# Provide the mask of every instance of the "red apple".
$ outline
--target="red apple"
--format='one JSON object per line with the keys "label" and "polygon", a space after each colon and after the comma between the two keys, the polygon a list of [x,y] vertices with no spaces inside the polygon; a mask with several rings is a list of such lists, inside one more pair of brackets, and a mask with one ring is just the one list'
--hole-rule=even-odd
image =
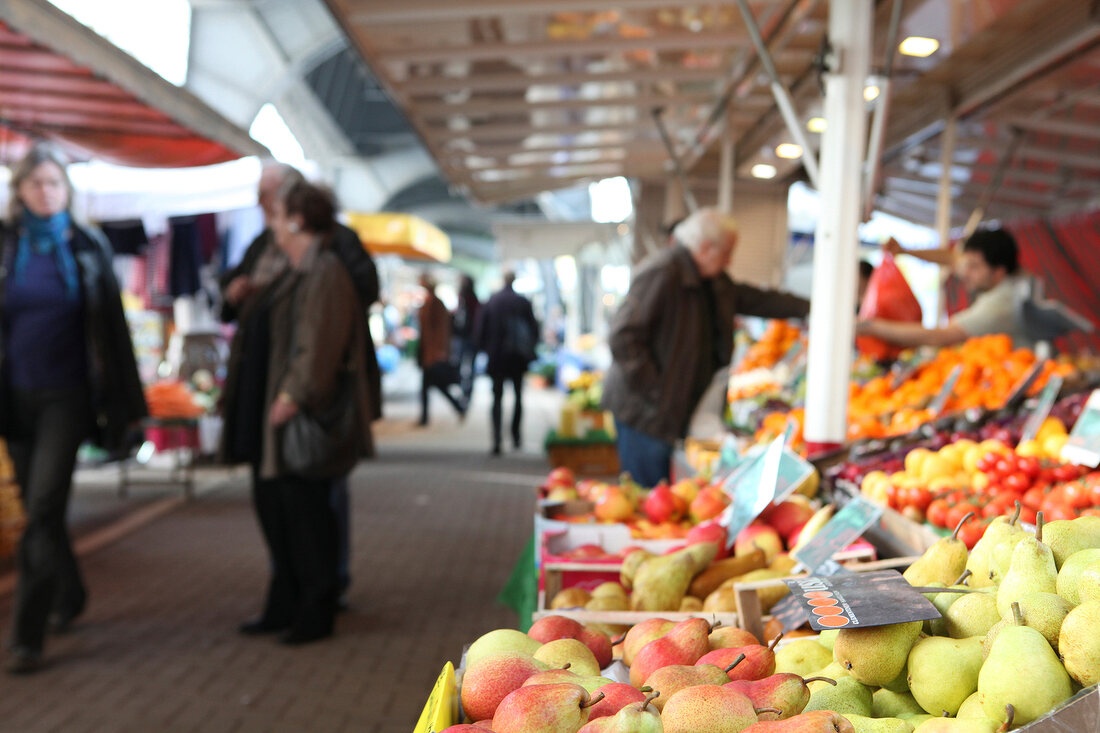
{"label": "red apple", "polygon": [[700,491],[690,506],[690,512],[693,522],[698,523],[716,517],[726,508],[730,501],[728,495],[717,486],[708,486]]}
{"label": "red apple", "polygon": [[699,492],[701,487],[698,481],[694,479],[682,479],[672,486],[671,492],[684,500],[686,504],[690,504],[695,498]]}
{"label": "red apple", "polygon": [[727,542],[727,530],[716,521],[712,520],[697,524],[689,530],[685,539],[688,545],[704,542],[714,542],[718,547],[718,554],[716,559],[723,559],[728,555]]}
{"label": "red apple", "polygon": [[799,502],[785,501],[778,504],[773,504],[762,514],[761,519],[775,529],[781,537],[787,537],[795,529],[801,526],[813,516],[814,512],[810,507]]}
{"label": "red apple", "polygon": [[547,487],[562,486],[567,486],[571,487],[576,485],[576,478],[572,470],[566,467],[557,467],[550,472],[545,483]]}
{"label": "red apple", "polygon": [[667,485],[662,483],[653,489],[643,503],[642,507],[647,517],[650,521],[658,524],[679,521],[682,515],[682,500],[673,493]]}
{"label": "red apple", "polygon": [[595,515],[599,521],[608,523],[623,522],[634,516],[634,504],[622,489],[616,486],[609,486],[605,492],[595,502]]}

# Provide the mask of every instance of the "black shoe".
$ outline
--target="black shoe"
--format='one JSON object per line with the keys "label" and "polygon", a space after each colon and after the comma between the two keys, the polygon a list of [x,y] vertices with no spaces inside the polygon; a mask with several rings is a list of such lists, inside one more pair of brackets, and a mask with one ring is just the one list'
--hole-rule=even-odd
{"label": "black shoe", "polygon": [[48,620],[48,627],[50,631],[56,634],[64,634],[71,631],[74,623],[79,614],[75,613],[53,613]]}
{"label": "black shoe", "polygon": [[292,629],[280,635],[279,642],[288,646],[297,646],[321,640],[330,637],[333,631],[307,631]]}
{"label": "black shoe", "polygon": [[253,636],[278,633],[287,629],[290,624],[276,624],[260,618],[250,620],[243,623],[238,627],[238,632],[244,635]]}
{"label": "black shoe", "polygon": [[42,660],[41,653],[32,651],[22,647],[16,647],[11,650],[9,660],[6,667],[9,673],[15,675],[25,675],[34,673],[42,667]]}
{"label": "black shoe", "polygon": [[500,446],[494,446],[491,451],[489,455],[496,457],[501,455],[501,450]]}

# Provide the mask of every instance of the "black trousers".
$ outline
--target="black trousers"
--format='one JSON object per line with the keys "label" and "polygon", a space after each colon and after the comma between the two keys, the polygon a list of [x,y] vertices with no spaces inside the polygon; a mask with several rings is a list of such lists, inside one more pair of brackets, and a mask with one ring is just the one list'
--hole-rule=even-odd
{"label": "black trousers", "polygon": [[447,399],[458,413],[462,414],[466,408],[450,391],[450,387],[454,382],[454,367],[447,362],[439,362],[423,368],[422,373],[421,400],[421,413],[420,424],[425,425],[429,422],[428,412],[429,392],[431,387],[437,388]]}
{"label": "black trousers", "polygon": [[337,548],[335,515],[331,505],[332,481],[314,481],[288,476],[259,480],[254,473],[253,490],[254,500],[263,535],[270,553],[272,573],[261,622],[272,627],[282,627],[309,634],[327,634],[332,632],[337,598]]}
{"label": "black trousers", "polygon": [[11,435],[8,446],[14,465],[27,520],[19,546],[17,562],[19,574],[15,599],[11,643],[34,652],[41,652],[50,612],[73,616],[83,611],[86,603],[86,591],[66,527],[66,518],[77,451],[88,433],[90,413],[88,391],[82,387],[69,390],[12,391]]}
{"label": "black trousers", "polygon": [[492,374],[493,390],[492,419],[493,435],[493,450],[499,450],[502,442],[503,396],[506,382],[512,382],[515,396],[511,427],[511,431],[514,447],[519,448],[522,441],[521,429],[522,419],[522,399],[524,370],[508,374]]}

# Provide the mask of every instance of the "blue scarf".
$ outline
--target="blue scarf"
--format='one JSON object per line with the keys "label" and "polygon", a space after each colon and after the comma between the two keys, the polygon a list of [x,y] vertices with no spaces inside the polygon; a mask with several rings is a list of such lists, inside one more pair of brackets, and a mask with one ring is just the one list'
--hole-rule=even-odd
{"label": "blue scarf", "polygon": [[14,265],[14,281],[19,282],[23,276],[32,253],[44,255],[53,255],[60,275],[64,283],[69,300],[77,300],[80,296],[78,269],[69,244],[69,235],[72,224],[69,213],[65,211],[47,218],[39,217],[28,211],[24,210]]}

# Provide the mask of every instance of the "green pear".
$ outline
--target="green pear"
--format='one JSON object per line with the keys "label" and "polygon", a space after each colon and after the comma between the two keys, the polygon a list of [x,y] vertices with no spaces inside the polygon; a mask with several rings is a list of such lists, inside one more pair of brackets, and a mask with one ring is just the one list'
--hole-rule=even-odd
{"label": "green pear", "polygon": [[886,718],[890,717],[899,718],[904,715],[911,714],[922,714],[926,712],[910,692],[899,693],[884,689],[874,691],[872,698],[872,717],[879,718]]}
{"label": "green pear", "polygon": [[1011,705],[1015,712],[1015,723],[1020,726],[1026,725],[1049,711],[1073,694],[1070,676],[1042,634],[1024,624],[1018,603],[1013,606],[1014,625],[1003,628],[997,637],[979,674],[978,687],[984,712],[989,719],[1004,722],[1006,718],[1006,706]]}
{"label": "green pear", "polygon": [[1100,600],[1091,600],[1083,603],[1072,610],[1066,617],[1062,625],[1059,645],[1066,669],[1072,678],[1083,686],[1096,685],[1100,680],[1100,612]]}
{"label": "green pear", "polygon": [[865,628],[841,629],[834,647],[834,659],[847,669],[853,678],[867,685],[879,687],[890,683],[905,669],[908,656],[921,631],[922,621],[904,623]]}
{"label": "green pear", "polygon": [[695,573],[695,561],[690,555],[679,553],[651,558],[641,563],[634,576],[631,598],[631,609],[637,611],[675,611],[679,609],[681,601],[685,594]]}
{"label": "green pear", "polygon": [[790,673],[805,677],[812,676],[832,662],[832,651],[813,639],[796,639],[775,652],[775,672]]}
{"label": "green pear", "polygon": [[997,517],[990,524],[979,541],[970,552],[967,560],[966,567],[973,574],[968,584],[975,589],[992,586],[992,555],[994,547],[1010,537],[1017,534],[1022,537],[1024,533],[1017,523],[1022,507],[1017,501],[1015,514],[1011,517]]}
{"label": "green pear", "polygon": [[510,652],[517,652],[531,656],[540,648],[541,643],[522,632],[511,629],[497,629],[483,635],[473,642],[466,653],[466,660],[467,666],[489,655]]}
{"label": "green pear", "polygon": [[923,722],[915,728],[915,733],[1001,733],[1007,729],[998,722],[987,718],[975,719],[956,719],[939,717]]}
{"label": "green pear", "polygon": [[611,679],[600,676],[580,676],[568,669],[556,668],[534,674],[527,678],[521,686],[530,686],[543,684],[572,683],[583,687],[592,695],[603,686],[614,683]]}
{"label": "green pear", "polygon": [[925,711],[933,715],[945,712],[954,717],[964,701],[977,690],[978,676],[982,663],[981,637],[958,639],[943,637],[928,637],[918,641],[909,653],[908,662],[908,679],[912,695]]}
{"label": "green pear", "polygon": [[607,597],[622,598],[628,598],[627,590],[621,583],[613,581],[608,581],[601,584],[591,591],[591,598],[603,598]]}
{"label": "green pear", "polygon": [[1091,548],[1081,550],[1068,557],[1060,566],[1056,582],[1056,593],[1073,605],[1078,605],[1081,601],[1078,586],[1081,575],[1085,569],[1094,564],[1100,566],[1100,549]]}
{"label": "green pear", "polygon": [[947,609],[945,621],[946,635],[958,639],[985,635],[992,626],[999,621],[1001,617],[997,610],[997,600],[995,594],[984,592],[973,592],[962,596]]}
{"label": "green pear", "polygon": [[803,711],[808,712],[822,710],[829,710],[834,711],[842,715],[853,714],[870,717],[872,713],[873,697],[871,689],[850,677],[840,677],[835,686],[824,683],[811,683],[811,690],[810,699]]}
{"label": "green pear", "polygon": [[1100,562],[1094,562],[1082,571],[1078,580],[1078,595],[1081,603],[1098,600],[1100,600]]}
{"label": "green pear", "polygon": [[1048,523],[1044,529],[1044,542],[1051,548],[1057,567],[1061,568],[1065,561],[1071,556],[1082,550],[1100,548],[1100,517],[1087,515],[1070,520],[1058,520]]}
{"label": "green pear", "polygon": [[951,536],[938,539],[925,553],[902,574],[913,587],[926,587],[936,581],[946,586],[954,582],[966,569],[968,555],[966,546],[957,536],[962,526],[974,513],[970,513],[960,521]]}
{"label": "green pear", "polygon": [[[840,663],[833,662],[815,673],[815,676],[836,680],[851,676],[848,671]],[[828,683],[820,682],[814,682],[809,685],[811,692],[825,687]]]}
{"label": "green pear", "polygon": [[1073,606],[1066,600],[1057,594],[1051,593],[1034,592],[1021,595],[1018,601],[1026,625],[1040,632],[1057,653],[1059,650],[1059,634],[1063,621]]}
{"label": "green pear", "polygon": [[991,560],[990,567],[990,582],[995,586],[1000,584],[1010,568],[1012,556],[1016,546],[1025,539],[1033,536],[1022,529],[1018,532],[1012,533],[993,547],[990,556]]}
{"label": "green pear", "polygon": [[[940,613],[940,617],[935,619],[928,619],[923,622],[922,633],[929,635],[946,635],[944,616],[948,606],[959,598],[958,594],[940,593],[925,593],[921,594],[934,605]],[[946,587],[943,583],[933,582],[928,587]]]}
{"label": "green pear", "polygon": [[571,672],[580,676],[593,677],[601,675],[599,665],[590,649],[582,642],[576,639],[564,638],[555,640],[544,644],[533,654],[534,658],[552,668],[561,668],[568,664]]}
{"label": "green pear", "polygon": [[1052,552],[1042,541],[1044,530],[1042,513],[1040,512],[1037,519],[1035,537],[1025,537],[1013,550],[1010,567],[1000,584],[997,593],[997,610],[1003,616],[1009,613],[1013,603],[1026,593],[1035,592],[1056,593],[1057,570]]}
{"label": "green pear", "polygon": [[1014,619],[1010,618],[1006,618],[993,625],[983,639],[982,643],[983,651],[983,659],[987,659],[994,643],[1003,629],[1007,627],[1015,625]]}
{"label": "green pear", "polygon": [[658,668],[645,679],[644,685],[661,695],[652,701],[652,705],[661,711],[674,694],[681,690],[690,687],[700,685],[721,685],[730,681],[724,669],[711,664],[700,664],[696,665],[670,665]]}
{"label": "green pear", "polygon": [[642,702],[628,703],[615,714],[591,720],[576,733],[663,733],[663,727],[659,711],[652,704],[653,700],[658,697],[659,693],[652,693]]}
{"label": "green pear", "polygon": [[853,726],[855,733],[913,733],[914,729],[912,724],[904,720],[893,717],[877,718],[851,714],[844,715]]}
{"label": "green pear", "polygon": [[641,564],[650,559],[657,556],[643,549],[636,549],[627,554],[620,567],[620,584],[626,589],[632,589],[635,575]]}
{"label": "green pear", "polygon": [[959,719],[982,719],[986,717],[981,704],[980,694],[975,690],[960,706],[958,711],[955,717]]}
{"label": "green pear", "polygon": [[881,689],[900,694],[910,692],[907,676],[907,670],[904,665],[898,676],[886,684],[882,685]]}
{"label": "green pear", "polygon": [[839,630],[824,630],[819,633],[818,642],[824,646],[832,652]]}
{"label": "green pear", "polygon": [[915,730],[919,728],[920,725],[926,721],[930,720],[943,719],[936,716],[932,716],[925,713],[920,714],[904,714],[899,717],[913,725]]}

